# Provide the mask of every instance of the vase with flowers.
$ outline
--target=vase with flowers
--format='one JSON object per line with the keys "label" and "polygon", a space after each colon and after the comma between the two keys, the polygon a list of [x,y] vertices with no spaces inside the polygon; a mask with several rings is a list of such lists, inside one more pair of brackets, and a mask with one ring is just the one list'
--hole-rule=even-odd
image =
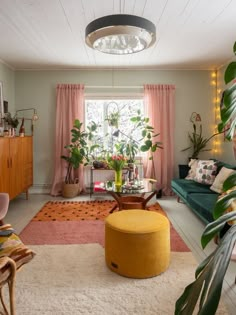
{"label": "vase with flowers", "polygon": [[127,159],[125,156],[121,155],[113,155],[109,157],[108,158],[108,164],[109,168],[113,169],[115,172],[115,185],[116,191],[120,191],[122,186],[122,170],[124,167],[127,161]]}

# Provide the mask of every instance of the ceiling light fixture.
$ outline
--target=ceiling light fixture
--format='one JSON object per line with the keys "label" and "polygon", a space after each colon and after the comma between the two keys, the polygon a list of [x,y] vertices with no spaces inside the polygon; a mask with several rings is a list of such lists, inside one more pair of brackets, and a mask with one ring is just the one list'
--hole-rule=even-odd
{"label": "ceiling light fixture", "polygon": [[100,51],[104,53],[121,55],[134,53],[139,52],[151,46],[155,42],[156,38],[156,28],[154,24],[148,20],[144,18],[138,16],[123,14],[118,14],[116,15],[111,15],[99,18],[93,21],[87,25],[85,32],[86,42],[88,46],[92,48]]}

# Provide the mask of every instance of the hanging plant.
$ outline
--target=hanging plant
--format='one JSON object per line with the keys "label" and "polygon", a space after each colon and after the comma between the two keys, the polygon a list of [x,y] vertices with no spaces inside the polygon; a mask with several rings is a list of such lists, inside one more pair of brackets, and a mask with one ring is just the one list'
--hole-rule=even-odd
{"label": "hanging plant", "polygon": [[105,120],[108,121],[108,125],[112,127],[114,127],[118,129],[119,125],[120,114],[119,111],[118,111],[111,113],[107,116]]}

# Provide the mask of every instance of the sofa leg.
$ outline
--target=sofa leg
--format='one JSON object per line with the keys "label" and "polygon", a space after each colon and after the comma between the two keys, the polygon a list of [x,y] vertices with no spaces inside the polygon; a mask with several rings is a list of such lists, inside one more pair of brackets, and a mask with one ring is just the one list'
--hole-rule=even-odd
{"label": "sofa leg", "polygon": [[184,205],[184,203],[180,197],[178,195],[177,197],[177,202],[179,203],[183,203]]}

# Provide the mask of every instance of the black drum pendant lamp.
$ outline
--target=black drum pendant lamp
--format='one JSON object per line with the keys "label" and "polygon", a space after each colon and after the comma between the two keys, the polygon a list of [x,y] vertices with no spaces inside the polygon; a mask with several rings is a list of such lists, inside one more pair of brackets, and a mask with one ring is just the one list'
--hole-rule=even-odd
{"label": "black drum pendant lamp", "polygon": [[86,42],[88,46],[101,52],[109,54],[113,54],[120,55],[136,53],[148,48],[155,42],[156,38],[156,28],[154,24],[148,20],[144,18],[137,16],[125,14],[119,14],[115,15],[110,15],[103,17],[97,19],[88,24],[85,31]]}

